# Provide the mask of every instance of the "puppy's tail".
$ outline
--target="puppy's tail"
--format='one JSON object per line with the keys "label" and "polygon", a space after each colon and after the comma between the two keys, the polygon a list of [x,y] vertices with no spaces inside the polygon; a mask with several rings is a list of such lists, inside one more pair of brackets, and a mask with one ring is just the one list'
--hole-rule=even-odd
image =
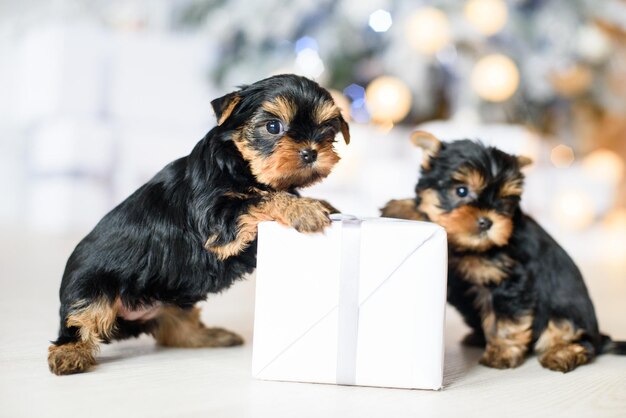
{"label": "puppy's tail", "polygon": [[601,353],[603,354],[608,353],[620,355],[626,355],[626,341],[613,341],[610,337],[606,335],[602,335],[602,344]]}

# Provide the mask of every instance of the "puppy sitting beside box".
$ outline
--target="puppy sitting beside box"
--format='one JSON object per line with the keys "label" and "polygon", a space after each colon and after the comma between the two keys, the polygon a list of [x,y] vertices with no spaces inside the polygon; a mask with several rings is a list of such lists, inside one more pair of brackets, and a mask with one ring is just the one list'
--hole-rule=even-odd
{"label": "puppy sitting beside box", "polygon": [[486,346],[480,363],[493,368],[512,368],[522,364],[528,351],[532,348],[538,353],[540,363],[548,369],[565,372],[592,361],[596,355],[608,352],[626,354],[626,342],[616,342],[599,332],[594,308],[579,270],[569,256],[533,219],[522,212],[519,205],[523,189],[522,167],[530,163],[528,158],[511,156],[497,149],[467,140],[443,143],[429,133],[417,131],[412,134],[412,142],[425,152],[415,198],[390,201],[382,210],[383,216],[434,222],[444,227],[448,233],[449,251],[448,301],[457,308],[473,331],[463,340],[468,345]]}
{"label": "puppy sitting beside box", "polygon": [[279,75],[257,82],[211,102],[219,123],[195,147],[190,154],[171,163],[104,217],[78,245],[68,260],[60,289],[61,309],[61,324],[58,338],[49,349],[48,361],[51,372],[60,375],[83,372],[95,364],[95,355],[100,343],[150,333],[161,345],[179,347],[213,347],[239,345],[243,341],[238,335],[220,328],[206,328],[199,319],[199,310],[193,306],[209,294],[222,291],[255,268],[257,226],[260,221],[273,220],[302,232],[319,232],[330,224],[328,205],[312,199],[299,197],[295,189],[311,185],[326,177],[339,159],[334,149],[335,136],[340,132],[349,143],[349,128],[328,92],[312,81],[295,75]]}

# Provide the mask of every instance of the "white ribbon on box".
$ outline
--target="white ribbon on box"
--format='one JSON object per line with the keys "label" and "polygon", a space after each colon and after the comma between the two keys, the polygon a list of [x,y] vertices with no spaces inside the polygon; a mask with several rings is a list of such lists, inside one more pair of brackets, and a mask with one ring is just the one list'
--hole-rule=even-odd
{"label": "white ribbon on box", "polygon": [[[441,385],[446,258],[445,231],[433,224],[380,218],[363,219],[342,215],[333,217],[333,226],[324,234],[303,235],[274,223],[260,225],[257,282],[257,309],[255,320],[253,374],[260,379],[414,388],[439,389]],[[376,298],[375,305],[363,310],[371,297],[381,293],[389,295],[390,291],[402,300],[400,305],[390,298],[392,315],[379,305],[390,296]],[[302,269],[312,258],[325,260],[308,268]],[[383,342],[392,335],[396,344],[388,345]],[[424,339],[433,341],[430,348],[424,348]],[[328,361],[332,358],[334,362],[331,375]],[[366,224],[368,233],[373,235],[362,236]],[[383,233],[384,239],[379,242],[377,234]],[[420,280],[414,280],[412,271],[417,273]],[[425,253],[419,250],[429,242]],[[390,288],[386,283],[395,276]],[[368,270],[360,271],[363,265]]]}
{"label": "white ribbon on box", "polygon": [[331,220],[341,220],[343,224],[343,234],[341,255],[340,280],[338,304],[337,367],[336,383],[346,385],[354,385],[356,380],[356,359],[358,335],[359,304],[358,297],[360,258],[361,221],[355,217],[342,215],[332,215]]}

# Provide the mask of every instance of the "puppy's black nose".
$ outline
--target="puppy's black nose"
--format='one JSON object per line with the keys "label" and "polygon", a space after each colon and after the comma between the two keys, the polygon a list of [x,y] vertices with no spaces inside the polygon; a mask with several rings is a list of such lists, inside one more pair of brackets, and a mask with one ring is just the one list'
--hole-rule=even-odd
{"label": "puppy's black nose", "polygon": [[303,162],[307,164],[310,164],[316,161],[317,157],[317,151],[309,148],[300,151],[300,156]]}
{"label": "puppy's black nose", "polygon": [[493,224],[493,222],[490,218],[484,217],[480,217],[477,222],[479,230],[482,232],[489,230]]}

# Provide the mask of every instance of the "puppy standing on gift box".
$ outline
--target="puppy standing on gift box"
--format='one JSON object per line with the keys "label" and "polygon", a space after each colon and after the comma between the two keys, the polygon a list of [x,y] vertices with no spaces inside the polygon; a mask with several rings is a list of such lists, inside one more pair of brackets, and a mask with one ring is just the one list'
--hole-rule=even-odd
{"label": "puppy standing on gift box", "polygon": [[383,216],[436,222],[447,230],[449,241],[448,301],[457,308],[473,331],[464,340],[465,344],[486,346],[480,363],[495,368],[511,368],[521,365],[529,349],[534,346],[542,365],[552,370],[567,372],[592,360],[596,355],[606,352],[626,354],[626,343],[613,341],[599,332],[594,309],[580,272],[568,255],[533,219],[523,213],[519,207],[524,177],[520,169],[531,162],[528,158],[511,156],[497,149],[467,140],[462,140],[444,144],[427,132],[414,132],[412,141],[425,152],[415,199],[390,201],[382,210]]}
{"label": "puppy standing on gift box", "polygon": [[240,336],[219,328],[206,328],[199,319],[199,310],[193,306],[209,294],[222,291],[255,267],[257,223],[272,219],[303,232],[319,232],[330,223],[328,206],[312,199],[298,197],[296,188],[308,186],[326,177],[339,159],[333,148],[335,137],[340,131],[349,143],[348,127],[328,92],[310,80],[293,75],[281,75],[262,80],[211,102],[219,123],[195,146],[190,155],[172,162],[102,219],[90,234],[80,242],[68,260],[60,289],[61,309],[61,326],[58,338],[49,349],[48,363],[51,371],[58,375],[82,372],[95,364],[95,355],[99,343],[149,333],[162,345],[180,347],[214,347],[242,344]]}

